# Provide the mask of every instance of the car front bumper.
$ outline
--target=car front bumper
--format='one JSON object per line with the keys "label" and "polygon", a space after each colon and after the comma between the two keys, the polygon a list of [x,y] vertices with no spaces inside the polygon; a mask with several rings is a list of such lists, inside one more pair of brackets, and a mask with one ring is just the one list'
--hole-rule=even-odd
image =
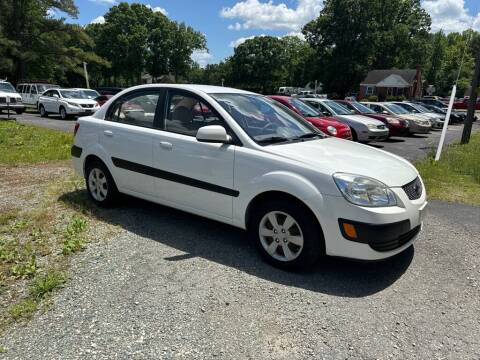
{"label": "car front bumper", "polygon": [[70,115],[86,116],[94,114],[99,108],[100,107],[94,108],[84,108],[70,107],[71,106],[67,107],[66,112]]}
{"label": "car front bumper", "polygon": [[368,129],[368,134],[367,132],[368,137],[368,141],[382,141],[387,139],[389,135],[389,131],[386,127],[386,129]]}
{"label": "car front bumper", "polygon": [[417,123],[413,121],[410,121],[409,124],[409,132],[412,133],[420,133],[424,134],[429,132],[431,129],[432,128],[431,125],[422,125]]}
{"label": "car front bumper", "polygon": [[15,110],[25,110],[25,105],[16,103],[7,105],[6,103],[0,103],[0,110],[8,110],[6,109]]}
{"label": "car front bumper", "polygon": [[[425,209],[427,204],[424,186],[420,199],[410,200],[404,190],[400,187],[393,187],[399,206],[385,207],[362,207],[349,203],[341,196],[324,195],[321,208],[314,210],[324,232],[326,255],[371,261],[385,259],[395,255],[405,250],[416,240],[423,226],[422,220],[425,214]],[[345,222],[354,225],[358,236],[354,240],[346,234],[342,226]]]}

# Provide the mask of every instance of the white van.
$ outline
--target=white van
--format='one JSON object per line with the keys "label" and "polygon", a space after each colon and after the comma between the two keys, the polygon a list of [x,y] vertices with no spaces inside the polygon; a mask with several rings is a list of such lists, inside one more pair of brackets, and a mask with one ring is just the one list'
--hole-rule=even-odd
{"label": "white van", "polygon": [[38,110],[38,100],[41,94],[47,90],[53,88],[59,88],[59,85],[44,83],[38,82],[40,83],[21,83],[17,85],[17,92],[21,95],[24,105],[28,107],[32,107]]}

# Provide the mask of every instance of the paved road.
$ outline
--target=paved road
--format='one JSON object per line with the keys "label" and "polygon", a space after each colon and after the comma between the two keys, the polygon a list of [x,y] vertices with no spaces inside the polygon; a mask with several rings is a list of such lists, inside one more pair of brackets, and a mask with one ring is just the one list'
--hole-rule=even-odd
{"label": "paved road", "polygon": [[424,230],[414,247],[393,259],[382,263],[368,264],[329,259],[310,272],[297,274],[280,271],[263,263],[242,232],[227,226],[163,207],[128,199],[122,208],[95,212],[99,218],[125,228],[125,233],[107,243],[93,244],[74,260],[71,282],[57,295],[50,311],[36,315],[26,326],[16,325],[0,342],[9,351],[2,356],[11,359],[213,359],[479,359],[480,354],[480,248],[477,241],[480,230],[480,208],[435,202],[430,203]]}
{"label": "paved road", "polygon": [[[435,151],[439,141],[441,131],[433,130],[430,134],[424,135],[416,135],[408,137],[393,137],[384,142],[374,142],[369,145],[391,152],[406,158],[410,161],[415,161],[427,156],[431,152]],[[36,113],[30,112],[20,115],[16,115],[18,121],[21,123],[44,127],[69,132],[73,132],[75,120],[61,120],[59,116],[51,115],[47,118],[42,118]],[[460,140],[463,127],[463,125],[450,125],[446,138],[446,144]],[[480,121],[476,121],[473,126],[473,131],[480,131]]]}

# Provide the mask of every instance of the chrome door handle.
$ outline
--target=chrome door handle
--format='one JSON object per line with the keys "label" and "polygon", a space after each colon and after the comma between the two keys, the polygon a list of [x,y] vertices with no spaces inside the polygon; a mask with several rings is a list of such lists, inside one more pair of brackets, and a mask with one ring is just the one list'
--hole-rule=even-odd
{"label": "chrome door handle", "polygon": [[105,130],[104,133],[105,136],[111,137],[113,136],[113,132],[109,130]]}
{"label": "chrome door handle", "polygon": [[160,147],[162,147],[164,149],[168,150],[172,150],[173,146],[172,143],[164,141],[160,141],[159,143]]}

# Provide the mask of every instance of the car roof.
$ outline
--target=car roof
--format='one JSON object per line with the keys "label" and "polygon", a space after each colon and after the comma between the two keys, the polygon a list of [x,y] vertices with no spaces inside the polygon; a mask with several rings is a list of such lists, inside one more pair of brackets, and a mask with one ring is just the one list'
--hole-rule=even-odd
{"label": "car roof", "polygon": [[193,90],[202,92],[206,94],[234,93],[241,94],[253,94],[258,95],[255,93],[239,89],[227,87],[209,85],[191,84],[173,84],[156,83],[152,84],[139,85],[131,88],[124,89],[129,91],[135,89],[147,89],[153,87],[166,87],[187,90]]}

